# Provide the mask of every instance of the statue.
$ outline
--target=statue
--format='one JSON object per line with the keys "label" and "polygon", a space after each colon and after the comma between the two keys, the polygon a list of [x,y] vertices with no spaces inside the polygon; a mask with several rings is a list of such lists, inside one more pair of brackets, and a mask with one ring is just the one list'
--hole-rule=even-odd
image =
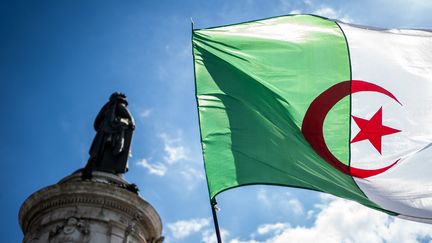
{"label": "statue", "polygon": [[90,157],[85,167],[82,171],[82,179],[90,179],[92,176],[92,171],[99,171],[117,174],[121,174],[127,172],[127,161],[130,154],[130,148],[133,132],[135,128],[134,120],[127,107],[128,103],[124,94],[116,92],[111,95],[109,100],[102,108],[98,114],[94,122],[94,129],[96,130],[96,134],[89,151]]}

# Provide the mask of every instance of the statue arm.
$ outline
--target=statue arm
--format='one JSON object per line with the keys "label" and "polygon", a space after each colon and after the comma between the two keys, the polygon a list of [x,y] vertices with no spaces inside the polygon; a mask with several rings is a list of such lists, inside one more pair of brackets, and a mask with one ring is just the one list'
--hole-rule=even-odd
{"label": "statue arm", "polygon": [[122,118],[130,119],[129,120],[129,125],[132,130],[136,129],[135,128],[135,123],[134,119],[132,115],[129,111],[128,108],[123,105],[120,105],[119,107],[119,111]]}

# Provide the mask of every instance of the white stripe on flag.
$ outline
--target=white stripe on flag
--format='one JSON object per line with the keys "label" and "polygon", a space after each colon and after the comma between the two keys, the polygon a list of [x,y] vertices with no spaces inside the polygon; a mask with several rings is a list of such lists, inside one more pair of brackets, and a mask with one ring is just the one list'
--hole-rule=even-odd
{"label": "white stripe on flag", "polygon": [[[360,92],[352,95],[352,116],[364,119],[368,121],[381,109],[382,114],[382,125],[402,131],[382,136],[377,135],[381,142],[381,152],[377,148],[379,141],[375,138],[375,145],[368,139],[351,143],[351,165],[359,168],[374,169],[384,167],[396,161],[399,161],[393,168],[379,175],[363,179],[354,178],[358,185],[370,199],[385,209],[407,216],[432,219],[432,146],[432,88],[432,32],[409,30],[370,30],[356,27],[345,24],[340,24],[347,38],[349,47],[352,67],[352,79],[366,81],[380,86],[390,92],[399,100],[400,104],[393,99],[378,92]],[[353,139],[362,129],[352,117],[351,130]],[[377,132],[383,133],[382,129]]]}

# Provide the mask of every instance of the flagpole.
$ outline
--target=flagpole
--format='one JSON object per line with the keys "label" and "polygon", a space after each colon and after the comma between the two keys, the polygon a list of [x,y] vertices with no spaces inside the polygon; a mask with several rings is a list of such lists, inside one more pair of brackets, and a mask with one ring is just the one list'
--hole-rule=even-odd
{"label": "flagpole", "polygon": [[[221,236],[220,232],[216,209],[217,207],[217,203],[215,198],[211,199],[211,196],[210,199],[210,203],[213,219],[215,229],[217,240],[218,243],[222,243]],[[195,61],[193,51],[193,44],[192,45],[192,53],[194,69],[195,90],[195,95],[197,104],[197,108],[198,108],[198,104],[197,91],[196,85],[195,66]],[[191,16],[190,20],[191,22],[191,34],[192,40],[193,38],[194,24],[194,22]],[[208,184],[208,179],[206,174],[207,186]],[[200,124],[200,128],[201,126],[200,121],[198,118],[198,123]],[[201,128],[200,130],[200,138],[202,138],[201,133]],[[198,117],[199,115],[199,110],[198,112]],[[202,144],[202,139],[201,141],[201,146]],[[192,43],[193,43],[193,39],[192,41]]]}
{"label": "flagpole", "polygon": [[217,207],[217,203],[215,199],[214,199],[209,202],[211,202],[211,206],[213,218],[214,224],[217,240],[218,243],[222,243],[219,227],[217,215],[216,209]]}

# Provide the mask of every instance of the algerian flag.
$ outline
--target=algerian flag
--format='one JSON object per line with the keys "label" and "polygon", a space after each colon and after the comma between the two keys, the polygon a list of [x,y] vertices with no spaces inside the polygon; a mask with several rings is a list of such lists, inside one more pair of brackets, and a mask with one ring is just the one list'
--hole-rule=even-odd
{"label": "algerian flag", "polygon": [[243,185],[258,184],[282,185],[316,190],[352,200],[390,214],[425,222],[432,222],[432,111],[432,32],[421,30],[378,29],[355,26],[315,16],[297,15],[279,17],[220,27],[193,31],[194,62],[202,144],[209,190],[212,199],[222,191]]}

